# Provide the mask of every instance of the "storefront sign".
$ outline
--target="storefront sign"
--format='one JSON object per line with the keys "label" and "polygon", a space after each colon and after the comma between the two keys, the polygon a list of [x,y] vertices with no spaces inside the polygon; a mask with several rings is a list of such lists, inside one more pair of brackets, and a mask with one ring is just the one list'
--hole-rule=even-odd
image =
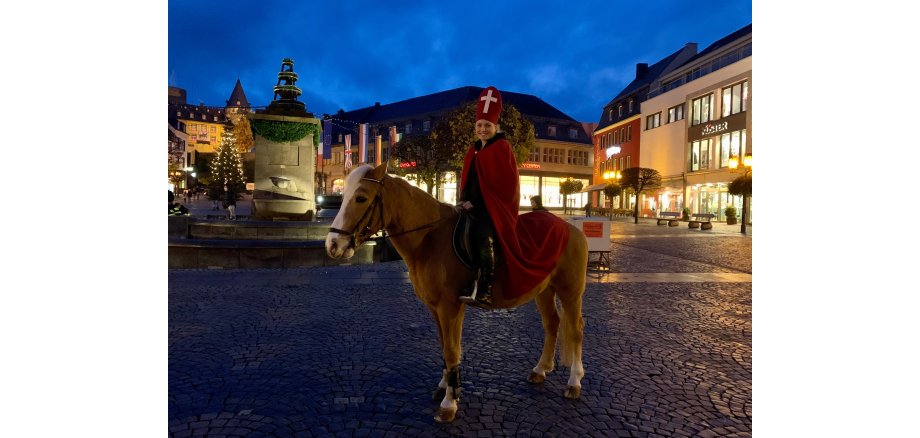
{"label": "storefront sign", "polygon": [[526,162],[521,164],[521,167],[525,169],[540,169],[541,166],[539,164]]}
{"label": "storefront sign", "polygon": [[416,167],[417,163],[416,161],[411,161],[413,162],[400,162],[398,167],[403,168]]}
{"label": "storefront sign", "polygon": [[746,112],[742,112],[721,119],[690,127],[688,131],[688,141],[693,141],[715,136],[747,128],[746,127]]}
{"label": "storefront sign", "polygon": [[728,127],[728,122],[722,122],[717,124],[709,123],[704,126],[702,131],[702,135],[707,136],[725,131],[727,131]]}

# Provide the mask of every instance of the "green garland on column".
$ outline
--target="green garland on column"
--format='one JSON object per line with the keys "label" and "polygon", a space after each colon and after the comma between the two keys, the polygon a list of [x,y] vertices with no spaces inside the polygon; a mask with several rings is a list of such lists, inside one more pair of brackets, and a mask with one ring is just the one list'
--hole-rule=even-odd
{"label": "green garland on column", "polygon": [[282,143],[295,142],[304,138],[312,133],[314,146],[318,145],[321,137],[320,128],[318,125],[310,123],[292,122],[257,119],[252,119],[251,124],[253,133],[276,143]]}

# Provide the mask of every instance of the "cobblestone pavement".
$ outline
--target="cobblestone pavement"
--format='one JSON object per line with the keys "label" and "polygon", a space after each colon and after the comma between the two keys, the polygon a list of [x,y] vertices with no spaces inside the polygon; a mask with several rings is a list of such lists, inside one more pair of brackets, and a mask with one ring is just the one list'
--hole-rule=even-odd
{"label": "cobblestone pavement", "polygon": [[[562,398],[569,370],[560,366],[539,386],[525,380],[541,353],[543,333],[534,302],[506,311],[467,310],[463,336],[463,390],[457,419],[449,425],[433,422],[438,402],[430,398],[440,378],[441,360],[436,328],[429,313],[413,294],[403,262],[284,270],[169,270],[169,435],[174,437],[447,436],[566,436],[701,437],[750,436],[752,424],[752,329],[751,239],[728,234],[696,235],[694,230],[614,223],[611,274],[589,275],[583,312],[586,325],[583,358],[585,369],[581,399],[573,401]],[[730,280],[684,282],[686,272]],[[633,273],[646,280],[622,282],[616,278]],[[734,274],[747,281],[730,281]]]}

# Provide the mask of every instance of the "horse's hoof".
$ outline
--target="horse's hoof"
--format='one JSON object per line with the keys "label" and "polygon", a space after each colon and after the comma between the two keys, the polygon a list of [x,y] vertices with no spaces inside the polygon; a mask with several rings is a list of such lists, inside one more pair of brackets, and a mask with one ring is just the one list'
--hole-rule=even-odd
{"label": "horse's hoof", "polygon": [[432,399],[435,400],[441,400],[445,397],[446,393],[446,388],[438,388],[434,393]]}
{"label": "horse's hoof", "polygon": [[532,371],[528,377],[528,382],[533,383],[539,384],[544,382],[546,377],[545,376],[538,373]]}
{"label": "horse's hoof", "polygon": [[580,396],[581,388],[579,387],[567,386],[567,387],[564,393],[564,397],[568,399],[578,399]]}
{"label": "horse's hoof", "polygon": [[450,410],[450,409],[439,408],[438,414],[434,418],[435,421],[439,423],[449,423],[455,420],[457,409]]}

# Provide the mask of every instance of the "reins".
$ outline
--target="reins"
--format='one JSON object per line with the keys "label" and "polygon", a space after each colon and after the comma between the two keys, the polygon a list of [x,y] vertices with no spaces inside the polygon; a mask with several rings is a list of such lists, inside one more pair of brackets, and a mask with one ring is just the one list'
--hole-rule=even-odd
{"label": "reins", "polygon": [[[379,190],[370,207],[366,210],[364,214],[356,223],[355,227],[352,231],[348,231],[330,227],[330,231],[349,236],[355,248],[365,241],[369,240],[374,233],[370,233],[371,218],[374,209],[379,207],[380,228],[383,232],[383,239],[395,237],[433,227],[451,217],[445,217],[409,230],[405,230],[394,234],[389,234],[384,227],[383,212],[383,202],[381,192]],[[383,179],[377,180],[365,177],[360,179],[363,181],[368,181],[383,185]],[[359,225],[367,219],[363,227]],[[362,230],[357,233],[356,230]]]}

